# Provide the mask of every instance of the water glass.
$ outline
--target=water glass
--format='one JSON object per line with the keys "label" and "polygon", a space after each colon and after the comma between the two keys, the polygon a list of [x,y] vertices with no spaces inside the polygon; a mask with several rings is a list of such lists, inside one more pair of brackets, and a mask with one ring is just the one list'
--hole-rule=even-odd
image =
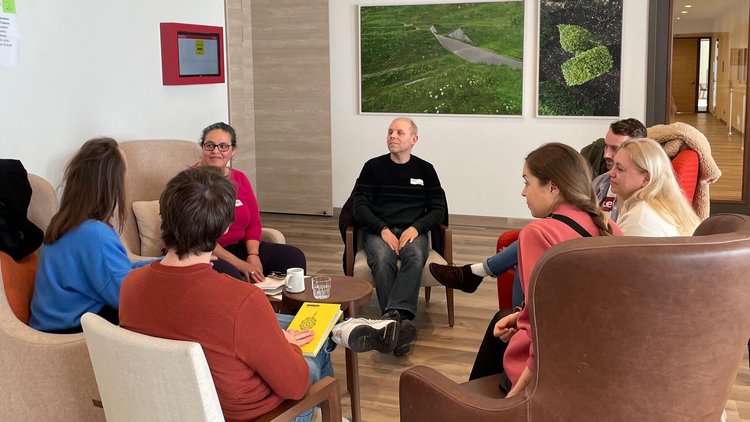
{"label": "water glass", "polygon": [[329,298],[331,291],[331,276],[313,276],[311,284],[312,284],[313,296],[316,299],[320,300]]}

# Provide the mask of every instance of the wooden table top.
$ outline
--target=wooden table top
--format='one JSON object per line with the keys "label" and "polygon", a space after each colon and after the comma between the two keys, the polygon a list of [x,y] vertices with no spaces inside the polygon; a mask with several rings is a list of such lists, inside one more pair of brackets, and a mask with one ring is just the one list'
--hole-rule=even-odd
{"label": "wooden table top", "polygon": [[358,278],[340,275],[330,275],[332,284],[331,287],[331,295],[326,299],[314,299],[311,284],[311,277],[305,277],[305,291],[298,293],[293,293],[287,292],[285,288],[282,293],[282,301],[284,305],[290,308],[297,308],[305,302],[332,303],[341,304],[341,309],[346,311],[350,304],[356,307],[361,306],[369,302],[373,289],[371,285],[367,282]]}

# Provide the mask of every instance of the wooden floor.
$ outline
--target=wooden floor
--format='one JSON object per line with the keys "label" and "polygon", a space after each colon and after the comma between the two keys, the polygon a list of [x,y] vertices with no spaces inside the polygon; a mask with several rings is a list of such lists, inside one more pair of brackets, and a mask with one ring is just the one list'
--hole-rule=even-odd
{"label": "wooden floor", "polygon": [[713,157],[723,174],[717,182],[710,186],[710,195],[712,200],[723,200],[736,201],[742,199],[742,181],[743,135],[735,130],[730,136],[726,124],[709,113],[681,113],[676,115],[676,120],[694,126],[706,136],[710,143]]}
{"label": "wooden floor", "polygon": [[[458,383],[467,379],[477,348],[489,320],[497,309],[497,300],[494,280],[486,279],[475,294],[455,293],[455,327],[449,328],[447,322],[447,311],[444,292],[439,288],[433,288],[431,303],[425,303],[422,293],[419,304],[419,313],[415,322],[418,329],[418,338],[408,356],[398,358],[374,352],[360,354],[359,359],[362,400],[361,404],[363,422],[399,421],[398,394],[398,378],[403,371],[414,365],[425,365],[436,369]],[[343,274],[341,263],[343,245],[338,230],[336,218],[272,214],[263,214],[263,225],[281,230],[287,238],[287,243],[300,247],[307,256],[308,273]],[[500,229],[469,226],[452,225],[455,254],[454,258],[457,264],[476,262],[494,253],[495,245]],[[746,356],[738,365],[738,374],[726,408],[730,421],[750,421],[750,377]],[[345,390],[344,352],[339,348],[332,353],[335,373],[340,376]],[[379,317],[378,306],[374,296],[362,316]],[[343,395],[342,401],[344,416],[351,417],[348,395]]]}

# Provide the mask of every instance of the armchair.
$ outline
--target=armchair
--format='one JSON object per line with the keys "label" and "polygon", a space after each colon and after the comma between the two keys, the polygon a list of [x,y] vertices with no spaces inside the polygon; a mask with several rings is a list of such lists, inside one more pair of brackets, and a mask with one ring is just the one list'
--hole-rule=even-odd
{"label": "armchair", "polygon": [[[428,267],[431,262],[450,266],[453,262],[452,233],[449,227],[441,224],[440,229],[430,233],[431,249],[422,274],[421,284],[425,289],[425,300],[429,303],[432,286],[444,287],[431,274]],[[345,247],[344,258],[345,274],[373,283],[372,273],[367,263],[367,258],[365,253],[362,229],[357,229],[353,226],[347,226],[345,233]],[[446,288],[446,297],[449,327],[454,327],[454,309],[453,288]],[[434,238],[433,236],[437,236],[439,240]]]}
{"label": "armchair", "polygon": [[[177,140],[140,140],[120,142],[120,147],[126,154],[129,168],[125,185],[126,193],[126,215],[122,227],[121,239],[132,259],[146,259],[159,255],[162,247],[160,236],[160,218],[158,212],[158,198],[169,180],[178,173],[201,160],[201,146],[196,142]],[[285,238],[278,230],[263,228],[263,240],[276,243],[285,243]]]}
{"label": "armchair", "polygon": [[[430,368],[416,367],[403,372],[400,381],[401,421],[468,420],[476,421],[505,420],[720,420],[750,333],[750,277],[750,217],[741,215],[715,215],[703,222],[692,237],[656,238],[630,237],[601,237],[569,240],[550,248],[539,261],[530,281],[529,306],[536,365],[531,382],[522,394],[503,400],[494,376],[459,385]],[[705,289],[706,280],[722,280],[720,289]],[[608,262],[607,277],[601,277],[601,262]]]}
{"label": "armchair", "polygon": [[30,294],[25,298],[6,296],[6,286],[33,285],[36,266],[36,255],[31,255],[34,265],[30,267],[24,263],[16,263],[7,255],[0,252],[0,374],[0,392],[0,419],[11,421],[105,421],[104,412],[92,405],[92,400],[100,397],[83,334],[49,334],[32,329],[20,320],[11,308],[23,309],[27,319]]}
{"label": "armchair", "polygon": [[[129,331],[114,325],[93,313],[87,313],[81,319],[95,373],[102,395],[102,404],[108,421],[129,421],[138,420],[161,421],[224,421],[222,412],[211,374],[202,349],[198,343],[157,338]],[[341,408],[338,381],[328,376],[312,386],[301,400],[287,400],[275,410],[259,419],[263,421],[287,421],[320,402],[324,421],[341,421]]]}

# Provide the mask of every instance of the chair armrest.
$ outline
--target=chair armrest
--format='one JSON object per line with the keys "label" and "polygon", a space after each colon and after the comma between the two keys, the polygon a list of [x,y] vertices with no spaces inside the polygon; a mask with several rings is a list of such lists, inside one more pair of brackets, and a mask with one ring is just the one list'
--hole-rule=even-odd
{"label": "chair armrest", "polygon": [[348,226],[345,233],[345,275],[349,276],[353,276],[353,272],[355,251],[356,246],[355,231],[355,226]]}
{"label": "chair armrest", "polygon": [[339,383],[335,378],[329,377],[325,377],[310,387],[303,397],[299,400],[286,400],[279,407],[257,419],[258,422],[281,421],[287,421],[292,420],[301,413],[311,408],[320,403],[323,422],[337,422],[342,421]]}
{"label": "chair armrest", "polygon": [[452,231],[449,226],[441,225],[440,228],[441,235],[443,239],[444,246],[443,258],[447,261],[447,265],[453,265],[453,258],[452,235]]}
{"label": "chair armrest", "polygon": [[431,368],[423,366],[415,366],[402,373],[399,384],[399,400],[401,421],[418,421],[432,422],[439,420],[496,421],[501,420],[514,421],[525,420],[527,409],[526,403],[528,399],[522,394],[508,399],[481,395],[453,381]]}
{"label": "chair armrest", "polygon": [[286,243],[284,235],[278,230],[271,228],[262,228],[262,241],[271,243],[282,244]]}
{"label": "chair armrest", "polygon": [[143,261],[150,261],[160,257],[155,257],[137,255],[129,251],[127,251],[128,257],[132,262]]}

